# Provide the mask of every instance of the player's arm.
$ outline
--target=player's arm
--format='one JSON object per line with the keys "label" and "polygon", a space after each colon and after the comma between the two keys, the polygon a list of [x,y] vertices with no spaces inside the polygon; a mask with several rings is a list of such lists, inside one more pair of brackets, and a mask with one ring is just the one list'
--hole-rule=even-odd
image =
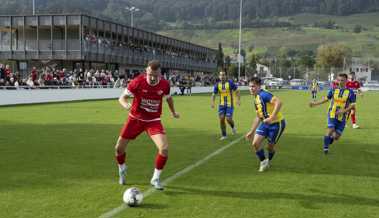
{"label": "player's arm", "polygon": [[171,95],[170,95],[166,97],[166,100],[168,104],[169,108],[169,111],[170,109],[172,115],[174,118],[178,118],[180,117],[179,112],[178,114],[175,110],[173,99]]}
{"label": "player's arm", "polygon": [[230,84],[232,89],[235,93],[237,98],[236,101],[236,103],[239,107],[240,105],[240,91],[237,85],[232,81],[230,81]]}
{"label": "player's arm", "polygon": [[357,90],[357,94],[361,97],[363,97],[363,93],[361,88],[360,86]]}
{"label": "player's arm", "polygon": [[214,108],[215,106],[216,95],[218,92],[218,88],[217,84],[216,84],[213,89],[213,92],[211,98],[211,108]]}
{"label": "player's arm", "polygon": [[212,93],[211,100],[211,108],[214,108],[215,106],[216,94],[214,93]]}
{"label": "player's arm", "polygon": [[319,101],[311,102],[310,101],[309,106],[312,107],[316,106],[321,105],[327,102],[331,99],[332,99],[332,98],[334,94],[334,90],[332,89],[331,88],[328,92],[327,96],[321,100]]}
{"label": "player's arm", "polygon": [[274,105],[274,108],[272,114],[271,113],[270,117],[267,118],[262,122],[270,124],[271,123],[276,119],[277,115],[279,112],[282,106],[282,101],[281,103],[280,99],[275,96],[273,96],[270,102],[270,103]]}
{"label": "player's arm", "polygon": [[246,133],[245,137],[247,141],[248,140],[253,140],[254,135],[257,128],[258,128],[258,124],[259,125],[261,120],[260,120],[258,116],[255,116],[257,117],[253,120],[250,131]]}
{"label": "player's arm", "polygon": [[351,111],[351,110],[355,109],[356,103],[356,96],[352,90],[351,93],[349,97],[349,106],[347,108],[343,108],[337,111],[336,114],[337,115],[343,114],[346,113],[350,113]]}
{"label": "player's arm", "polygon": [[309,106],[312,107],[316,106],[321,105],[329,101],[329,100],[330,99],[326,98],[321,100],[320,101],[312,102],[309,103]]}
{"label": "player's arm", "polygon": [[237,101],[236,102],[239,107],[240,105],[240,90],[238,89],[234,92],[236,92]]}
{"label": "player's arm", "polygon": [[132,93],[127,89],[125,89],[125,90],[119,98],[118,100],[121,106],[127,110],[129,110],[131,106],[131,103],[129,103],[129,99],[132,95]]}
{"label": "player's arm", "polygon": [[346,113],[350,113],[351,110],[355,109],[355,105],[357,104],[353,103],[351,104],[346,108],[342,109],[341,109],[336,112],[336,115],[338,115]]}

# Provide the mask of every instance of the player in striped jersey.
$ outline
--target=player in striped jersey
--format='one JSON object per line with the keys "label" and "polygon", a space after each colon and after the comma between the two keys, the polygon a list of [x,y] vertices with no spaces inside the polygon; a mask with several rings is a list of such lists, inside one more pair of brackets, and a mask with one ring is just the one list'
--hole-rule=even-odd
{"label": "player in striped jersey", "polygon": [[219,94],[220,98],[218,112],[220,123],[221,132],[221,136],[220,140],[224,140],[227,139],[225,118],[228,123],[232,129],[234,135],[236,131],[235,123],[233,119],[233,114],[236,103],[239,107],[240,103],[240,93],[236,84],[232,80],[228,80],[227,77],[226,72],[222,71],[219,74],[220,81],[214,85],[214,89],[212,95],[211,103],[211,107],[214,108],[215,106],[216,95]]}
{"label": "player in striped jersey", "polygon": [[324,137],[324,144],[323,149],[325,154],[328,154],[329,150],[329,145],[333,143],[334,140],[338,140],[342,134],[345,127],[347,117],[351,110],[355,108],[356,97],[354,92],[350,89],[346,88],[347,74],[339,74],[337,78],[338,86],[339,87],[331,89],[328,93],[327,98],[317,102],[310,102],[310,107],[312,107],[323,104],[330,101],[330,105],[328,111],[328,122],[326,135]]}

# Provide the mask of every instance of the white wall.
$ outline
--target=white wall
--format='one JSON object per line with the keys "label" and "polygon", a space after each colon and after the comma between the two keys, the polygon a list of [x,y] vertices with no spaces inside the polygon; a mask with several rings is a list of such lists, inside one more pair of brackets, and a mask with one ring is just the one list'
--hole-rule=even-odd
{"label": "white wall", "polygon": [[[118,98],[123,91],[122,89],[114,88],[98,88],[96,89],[47,89],[25,90],[0,90],[0,106],[10,105],[39,103],[62,102],[68,101],[89,100],[112,99]],[[192,87],[192,93],[209,93],[213,91],[213,87]],[[178,92],[179,94],[179,89],[176,87],[171,87],[171,93]],[[241,90],[247,90],[249,87],[240,87]]]}
{"label": "white wall", "polygon": [[106,99],[113,98],[117,98],[121,94],[122,90],[120,89],[104,89],[101,88],[97,89],[49,89],[27,90],[0,90],[0,105],[7,105],[26,104],[37,103],[60,102],[66,101],[87,100]]}

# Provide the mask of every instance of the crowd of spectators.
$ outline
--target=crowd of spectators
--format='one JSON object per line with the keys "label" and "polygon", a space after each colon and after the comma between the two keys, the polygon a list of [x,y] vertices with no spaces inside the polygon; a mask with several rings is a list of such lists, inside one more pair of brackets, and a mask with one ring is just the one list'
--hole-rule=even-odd
{"label": "crowd of spectators", "polygon": [[[24,88],[29,89],[38,88],[40,89],[47,88],[111,88],[126,87],[129,81],[139,74],[136,70],[132,73],[120,73],[116,70],[112,71],[103,69],[79,69],[69,70],[65,68],[49,67],[38,68],[34,67],[28,72],[26,76],[22,77],[19,72],[13,72],[9,65],[0,64],[0,89],[15,89]],[[170,81],[172,87],[178,87],[182,95],[186,89],[188,94],[190,93],[192,86],[211,86],[217,82],[218,78],[216,74],[194,73],[175,72],[164,73],[164,77]]]}
{"label": "crowd of spectators", "polygon": [[211,62],[215,62],[215,56],[212,59],[204,54],[199,54],[195,55],[195,54],[190,55],[189,53],[178,50],[172,49],[163,49],[158,47],[154,47],[150,45],[143,45],[137,41],[130,39],[126,41],[124,40],[120,40],[105,38],[107,37],[98,36],[92,32],[85,31],[87,32],[84,35],[84,39],[87,45],[96,45],[103,46],[107,48],[125,48],[130,49],[136,51],[144,52],[148,52],[157,55],[168,55],[172,57],[176,57],[189,58],[196,61]]}
{"label": "crowd of spectators", "polygon": [[39,69],[33,67],[29,74],[25,77],[21,77],[19,72],[13,72],[9,65],[5,65],[0,64],[0,87],[6,87],[7,89],[28,88],[52,88],[56,87],[65,88],[108,88],[125,86],[127,82],[124,78],[120,78],[118,71],[102,70],[91,69],[87,70],[80,69],[68,70],[64,68],[59,69],[50,67],[46,67]]}

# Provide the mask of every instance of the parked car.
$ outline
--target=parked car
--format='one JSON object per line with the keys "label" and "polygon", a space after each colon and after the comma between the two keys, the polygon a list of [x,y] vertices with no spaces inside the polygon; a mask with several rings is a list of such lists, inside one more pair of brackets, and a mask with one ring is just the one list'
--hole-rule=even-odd
{"label": "parked car", "polygon": [[362,91],[366,91],[379,90],[379,82],[374,80],[373,81],[369,81],[363,84]]}
{"label": "parked car", "polygon": [[306,90],[308,89],[307,82],[306,80],[302,79],[294,79],[290,80],[290,83],[291,89],[300,90]]}
{"label": "parked car", "polygon": [[279,78],[274,78],[274,77],[272,78],[267,78],[264,80],[264,84],[267,89],[281,89],[282,87],[282,85],[283,79]]}

